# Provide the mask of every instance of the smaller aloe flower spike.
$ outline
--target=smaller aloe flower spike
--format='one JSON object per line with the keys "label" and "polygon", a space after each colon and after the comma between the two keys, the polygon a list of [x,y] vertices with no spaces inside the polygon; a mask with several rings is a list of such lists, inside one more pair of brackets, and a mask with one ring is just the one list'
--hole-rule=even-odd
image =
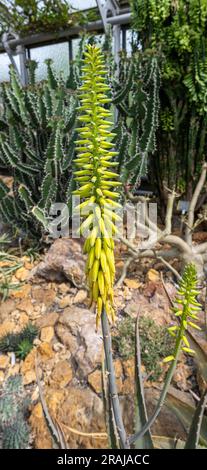
{"label": "smaller aloe flower spike", "polygon": [[175,360],[177,360],[180,350],[190,354],[194,354],[196,352],[190,348],[190,345],[186,335],[187,330],[189,325],[190,326],[199,330],[201,329],[195,322],[198,318],[197,314],[201,309],[202,305],[197,301],[197,297],[199,293],[197,275],[195,266],[192,264],[188,264],[185,269],[182,278],[180,282],[175,301],[176,306],[172,308],[176,317],[180,318],[180,325],[175,325],[168,328],[169,333],[176,338],[175,350],[173,355],[169,356],[164,359],[164,362],[169,362]]}
{"label": "smaller aloe flower spike", "polygon": [[117,152],[113,151],[113,144],[110,140],[116,135],[110,131],[112,123],[110,120],[111,112],[105,108],[105,104],[111,102],[106,93],[109,89],[105,79],[106,73],[103,57],[100,48],[94,45],[88,45],[84,55],[82,71],[82,85],[79,90],[80,101],[79,114],[79,120],[82,126],[77,128],[79,136],[76,142],[77,157],[75,161],[76,165],[75,178],[79,187],[73,194],[79,195],[83,201],[78,207],[84,219],[80,227],[80,232],[83,236],[87,229],[89,233],[86,238],[83,251],[88,255],[86,266],[86,273],[90,290],[91,304],[95,303],[97,312],[96,321],[97,327],[104,307],[109,320],[114,321],[115,316],[113,304],[113,286],[115,273],[113,236],[117,231],[116,222],[120,219],[114,212],[114,208],[119,207],[118,203],[114,201],[119,197],[119,193],[113,189],[122,184],[117,180],[120,176],[113,171],[116,163],[111,161]]}

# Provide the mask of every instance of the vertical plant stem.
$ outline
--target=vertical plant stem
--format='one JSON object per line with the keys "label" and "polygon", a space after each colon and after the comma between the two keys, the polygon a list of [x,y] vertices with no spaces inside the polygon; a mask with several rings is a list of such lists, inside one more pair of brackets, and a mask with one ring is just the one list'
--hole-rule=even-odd
{"label": "vertical plant stem", "polygon": [[115,372],[113,361],[112,352],[112,344],[110,330],[106,313],[104,309],[103,309],[101,317],[103,337],[104,347],[106,362],[106,366],[108,374],[109,386],[110,395],[114,416],[115,421],[120,441],[121,448],[126,449],[130,448],[123,422],[119,399],[117,391]]}
{"label": "vertical plant stem", "polygon": [[175,358],[170,367],[165,381],[163,389],[154,412],[152,415],[140,431],[135,434],[129,438],[130,445],[131,444],[133,444],[136,440],[141,439],[141,438],[150,428],[153,424],[160,412],[163,405],[165,401],[166,396],[174,373],[177,365],[178,358],[180,351],[180,346],[178,346],[177,352]]}

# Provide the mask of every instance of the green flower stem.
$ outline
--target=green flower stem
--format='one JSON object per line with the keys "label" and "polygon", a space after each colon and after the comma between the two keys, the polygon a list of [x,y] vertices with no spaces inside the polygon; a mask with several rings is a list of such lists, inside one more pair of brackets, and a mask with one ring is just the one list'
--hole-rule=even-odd
{"label": "green flower stem", "polygon": [[[172,361],[171,365],[166,376],[165,383],[156,407],[152,416],[145,424],[142,429],[129,438],[130,445],[132,444],[146,433],[153,424],[160,412],[165,400],[170,384],[176,368],[179,356],[181,350],[192,353],[195,352],[189,348],[188,342],[186,337],[186,333],[188,325],[189,324],[195,328],[199,328],[198,326],[191,322],[191,319],[197,319],[197,313],[200,309],[200,305],[196,299],[198,293],[197,284],[197,273],[194,265],[190,264],[186,266],[183,276],[181,279],[178,291],[179,299],[177,296],[176,301],[180,307],[173,308],[176,316],[180,317],[180,325],[171,327],[169,328],[169,332],[176,337],[175,349],[173,355],[166,358],[165,362]],[[177,336],[175,332],[175,331],[177,331]],[[186,345],[186,340],[187,342],[187,348]]]}
{"label": "green flower stem", "polygon": [[103,335],[104,349],[105,350],[106,366],[108,374],[109,386],[110,395],[114,416],[116,426],[118,435],[120,440],[121,448],[126,449],[130,448],[126,433],[123,422],[119,399],[117,390],[114,365],[113,363],[112,350],[112,344],[110,330],[107,315],[104,309],[103,309],[101,317]]}
{"label": "green flower stem", "polygon": [[174,355],[175,358],[171,365],[169,369],[166,377],[165,384],[162,391],[158,402],[154,412],[153,414],[146,423],[140,431],[130,437],[129,440],[130,444],[132,444],[138,439],[142,437],[149,429],[153,424],[160,412],[165,400],[170,384],[176,368],[181,348],[182,340],[182,336],[184,332],[184,328],[181,328],[180,331],[179,337],[176,342],[175,351],[176,351]]}

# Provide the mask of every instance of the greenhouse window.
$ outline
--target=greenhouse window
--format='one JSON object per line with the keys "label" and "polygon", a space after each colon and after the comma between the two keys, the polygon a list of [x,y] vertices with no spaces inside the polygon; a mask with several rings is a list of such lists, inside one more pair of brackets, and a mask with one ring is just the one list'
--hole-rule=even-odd
{"label": "greenhouse window", "polygon": [[[1,53],[0,56],[0,82],[7,81],[9,80],[9,66],[11,63],[9,58],[7,54],[8,53]],[[19,57],[14,57],[14,59],[18,68],[19,68]]]}
{"label": "greenhouse window", "polygon": [[46,73],[47,69],[46,67],[45,60],[49,58],[53,60],[54,67],[57,73],[62,72],[64,77],[67,77],[69,73],[69,49],[68,42],[64,42],[62,43],[58,43],[45,46],[42,46],[35,48],[30,49],[29,54],[31,59],[37,61],[38,63],[37,76],[37,80],[42,80],[46,78]]}

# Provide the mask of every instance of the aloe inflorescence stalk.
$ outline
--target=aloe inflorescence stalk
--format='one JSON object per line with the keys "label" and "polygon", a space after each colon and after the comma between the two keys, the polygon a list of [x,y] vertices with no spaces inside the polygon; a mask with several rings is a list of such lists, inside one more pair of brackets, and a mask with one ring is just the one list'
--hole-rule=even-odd
{"label": "aloe inflorescence stalk", "polygon": [[169,327],[168,330],[171,335],[176,338],[175,350],[174,354],[165,358],[164,362],[169,362],[174,360],[180,350],[182,350],[187,353],[194,354],[194,350],[190,348],[190,344],[187,338],[186,333],[189,325],[190,326],[197,329],[201,329],[195,322],[198,318],[197,314],[201,309],[202,305],[197,301],[197,297],[200,291],[197,286],[198,284],[197,274],[195,266],[192,264],[188,264],[185,269],[179,285],[179,287],[175,301],[175,307],[172,307],[176,317],[180,318],[180,325],[174,325]]}
{"label": "aloe inflorescence stalk", "polygon": [[88,254],[86,272],[90,290],[91,304],[95,303],[97,307],[97,326],[104,306],[109,319],[114,321],[115,315],[113,305],[113,287],[115,271],[114,256],[114,243],[113,236],[117,232],[116,221],[120,219],[113,209],[121,207],[115,200],[119,197],[119,193],[114,191],[114,187],[121,185],[118,180],[118,174],[110,170],[118,164],[110,160],[118,153],[112,150],[114,144],[109,140],[116,135],[109,130],[113,124],[110,120],[111,112],[105,107],[105,103],[110,103],[111,99],[107,97],[106,93],[109,89],[106,80],[106,71],[104,65],[104,58],[99,48],[94,45],[88,45],[84,55],[82,71],[82,85],[79,90],[80,96],[79,120],[84,126],[77,128],[80,138],[76,142],[78,155],[75,162],[78,169],[75,173],[75,178],[80,188],[72,193],[85,199],[76,208],[84,219],[80,227],[80,232],[83,236],[87,233],[83,251]]}
{"label": "aloe inflorescence stalk", "polygon": [[158,402],[152,415],[142,428],[132,436],[131,436],[129,440],[132,445],[135,441],[141,438],[150,428],[159,414],[164,403],[172,379],[175,371],[180,354],[182,350],[186,353],[194,354],[194,352],[190,347],[187,336],[187,330],[189,326],[199,329],[198,325],[193,322],[198,319],[197,314],[201,308],[201,304],[197,301],[197,297],[200,292],[198,288],[198,282],[196,268],[194,264],[187,264],[179,284],[179,286],[173,309],[175,314],[179,319],[179,325],[172,326],[168,329],[170,334],[175,337],[175,347],[172,355],[168,356],[163,361],[171,363],[167,373],[162,391]]}

